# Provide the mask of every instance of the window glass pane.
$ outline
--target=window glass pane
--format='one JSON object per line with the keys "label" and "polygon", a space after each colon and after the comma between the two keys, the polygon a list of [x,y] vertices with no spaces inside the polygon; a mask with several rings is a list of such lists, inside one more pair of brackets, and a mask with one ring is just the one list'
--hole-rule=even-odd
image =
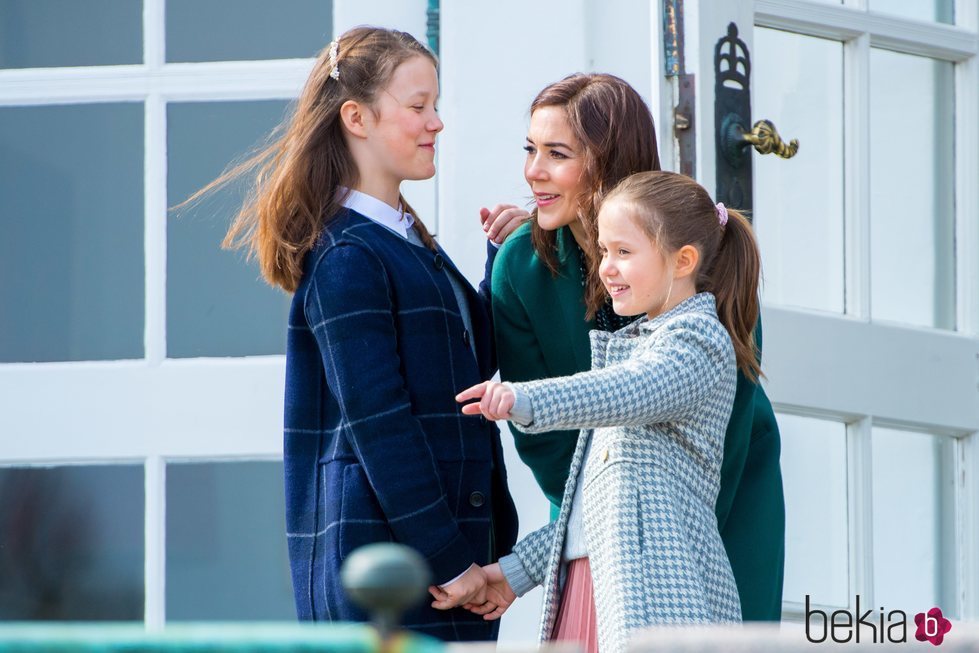
{"label": "window glass pane", "polygon": [[[246,180],[210,196],[199,204],[171,213],[168,222],[167,321],[168,357],[235,356],[284,353],[289,296],[268,286],[261,280],[257,262],[246,262],[243,253],[221,250],[220,244],[233,216],[243,201]],[[170,204],[174,206],[218,176],[233,159],[239,159],[261,140],[282,118],[287,103],[283,101],[170,104],[168,110],[168,195]]]}
{"label": "window glass pane", "polygon": [[167,466],[167,610],[168,620],[295,620],[295,613],[287,554],[284,508],[283,468],[281,462],[247,462],[241,463],[173,464]]}
{"label": "window glass pane", "polygon": [[166,0],[166,41],[167,60],[173,62],[274,59],[312,57],[332,40],[332,2],[324,0],[237,0],[231,5],[225,0]]}
{"label": "window glass pane", "polygon": [[955,327],[954,156],[954,85],[953,64],[874,48],[871,52],[870,138],[871,150],[871,313],[873,318],[915,325],[951,329]]}
{"label": "window glass pane", "polygon": [[819,419],[779,414],[778,420],[782,441],[781,461],[786,507],[786,558],[783,600],[802,604],[808,594],[811,603],[844,607],[848,605],[848,538],[846,425]]}
{"label": "window glass pane", "polygon": [[138,0],[17,0],[3,0],[0,4],[0,68],[20,68],[122,64],[137,64],[142,62],[142,3]]}
{"label": "window glass pane", "polygon": [[955,614],[954,525],[954,443],[952,439],[925,434],[875,427],[872,436],[874,579],[875,604],[891,609],[901,609],[912,614],[940,606],[947,617]]}
{"label": "window glass pane", "polygon": [[143,357],[144,291],[143,105],[132,103],[0,108],[0,211],[4,232],[0,240],[0,307],[0,362],[100,360]]}
{"label": "window glass pane", "polygon": [[805,307],[842,313],[844,309],[844,250],[843,87],[842,83],[843,45],[839,42],[756,27],[753,63],[754,90],[753,121],[766,118],[774,123],[785,140],[800,139],[800,151],[789,161],[772,155],[753,155],[754,177],[754,224],[763,260],[763,301],[774,304]]}
{"label": "window glass pane", "polygon": [[144,609],[144,488],[142,467],[125,465],[47,468],[0,468],[0,621],[23,620],[142,620]]}
{"label": "window glass pane", "polygon": [[950,24],[954,23],[954,0],[869,0],[868,7],[870,11],[896,15],[917,20]]}

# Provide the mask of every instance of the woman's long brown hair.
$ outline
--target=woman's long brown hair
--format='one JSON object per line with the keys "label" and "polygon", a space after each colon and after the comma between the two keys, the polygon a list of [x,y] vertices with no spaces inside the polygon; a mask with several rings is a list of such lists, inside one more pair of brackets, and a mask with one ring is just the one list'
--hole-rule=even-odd
{"label": "woman's long brown hair", "polygon": [[761,271],[761,257],[749,221],[736,209],[726,208],[727,224],[721,225],[718,208],[702,186],[687,176],[665,171],[635,174],[622,181],[606,198],[606,202],[624,202],[635,214],[638,225],[663,252],[674,252],[686,245],[695,246],[700,255],[695,282],[697,292],[710,292],[716,297],[718,317],[731,336],[739,369],[754,382],[761,373],[753,331],[759,315],[758,289]]}
{"label": "woman's long brown hair", "polygon": [[[609,74],[574,74],[544,88],[531,103],[531,114],[541,107],[559,107],[564,109],[570,127],[584,153],[583,179],[585,190],[577,199],[577,213],[587,235],[587,242],[582,245],[587,273],[585,288],[586,318],[591,319],[606,300],[607,295],[598,274],[599,258],[597,247],[597,212],[603,197],[620,181],[633,173],[660,169],[654,124],[650,110],[637,92],[624,80]],[[535,208],[532,214],[532,242],[537,255],[554,274],[559,273],[556,255],[556,232],[542,229],[537,222]]]}
{"label": "woman's long brown hair", "polygon": [[[389,83],[397,67],[413,57],[422,56],[437,64],[435,56],[412,36],[404,32],[372,27],[358,27],[345,32],[337,41],[337,79],[330,76],[334,69],[329,45],[321,51],[289,118],[273,131],[268,145],[243,162],[234,166],[178,206],[184,206],[248,173],[255,173],[254,186],[233,221],[222,245],[229,248],[243,247],[257,257],[263,277],[271,284],[290,292],[295,291],[302,275],[304,257],[314,245],[326,221],[340,209],[343,199],[338,192],[341,187],[352,188],[358,183],[358,171],[345,140],[339,115],[340,107],[350,99],[373,107],[378,95]],[[427,246],[434,249],[434,241],[419,219],[415,221],[416,229]],[[413,213],[402,196],[403,208]]]}

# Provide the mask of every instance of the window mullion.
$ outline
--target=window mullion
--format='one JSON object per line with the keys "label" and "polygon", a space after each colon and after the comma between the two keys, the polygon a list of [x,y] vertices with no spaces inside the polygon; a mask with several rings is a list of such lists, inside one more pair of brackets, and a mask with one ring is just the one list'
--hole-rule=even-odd
{"label": "window mullion", "polygon": [[143,50],[144,64],[151,70],[158,70],[165,62],[165,0],[143,0]]}
{"label": "window mullion", "polygon": [[960,616],[963,620],[979,620],[979,565],[975,553],[979,544],[979,472],[979,433],[973,433],[957,441],[957,465],[955,470],[956,502],[956,541],[959,548],[957,554],[959,586],[956,595],[959,602]]}
{"label": "window mullion", "polygon": [[144,281],[145,285],[144,332],[145,359],[152,365],[159,365],[166,357],[166,274],[167,252],[167,204],[166,103],[159,93],[150,93],[145,102],[144,149],[144,231],[145,262]]}
{"label": "window mullion", "polygon": [[874,605],[873,496],[872,419],[868,417],[847,425],[847,486],[849,558],[849,584],[851,597],[859,595],[863,605]]}
{"label": "window mullion", "polygon": [[979,57],[975,56],[955,66],[955,218],[957,283],[956,281],[957,308],[956,325],[958,331],[974,336],[979,336]]}
{"label": "window mullion", "polygon": [[845,313],[864,319],[870,319],[870,252],[871,248],[870,227],[870,62],[870,37],[866,34],[844,44],[844,200],[845,214],[844,219]]}
{"label": "window mullion", "polygon": [[165,460],[159,456],[149,456],[145,462],[145,554],[144,568],[145,580],[145,592],[144,619],[147,630],[158,631],[163,628],[165,621],[165,579],[166,533],[165,525],[166,471]]}

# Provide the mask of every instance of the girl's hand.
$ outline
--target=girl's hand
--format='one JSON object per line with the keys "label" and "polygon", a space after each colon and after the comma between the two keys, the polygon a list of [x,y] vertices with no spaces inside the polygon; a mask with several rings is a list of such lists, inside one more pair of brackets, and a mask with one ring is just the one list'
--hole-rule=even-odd
{"label": "girl's hand", "polygon": [[511,233],[530,217],[529,212],[514,205],[508,204],[498,204],[492,209],[480,208],[480,217],[483,228],[488,238],[498,245],[503,243],[507,236]]}
{"label": "girl's hand", "polygon": [[486,381],[461,392],[456,397],[457,402],[462,403],[472,399],[480,399],[479,403],[466,404],[462,408],[462,413],[466,415],[476,415],[481,414],[488,419],[496,421],[510,419],[510,411],[513,407],[515,400],[514,392],[500,382]]}
{"label": "girl's hand", "polygon": [[470,603],[462,606],[475,614],[482,615],[485,621],[499,619],[514,601],[516,596],[502,572],[499,563],[493,563],[482,568],[486,575],[488,581],[486,595],[486,602],[481,605]]}
{"label": "girl's hand", "polygon": [[482,604],[486,602],[487,576],[481,567],[474,563],[461,577],[448,585],[440,586],[430,586],[429,591],[435,600],[431,605],[435,609],[446,610],[466,604]]}

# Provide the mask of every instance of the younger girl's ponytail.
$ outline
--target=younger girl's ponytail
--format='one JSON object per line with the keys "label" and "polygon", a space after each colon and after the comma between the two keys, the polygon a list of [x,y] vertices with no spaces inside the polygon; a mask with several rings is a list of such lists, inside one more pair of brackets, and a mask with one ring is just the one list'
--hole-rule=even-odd
{"label": "younger girl's ponytail", "polygon": [[714,203],[705,189],[689,177],[671,172],[655,171],[633,174],[625,179],[605,198],[605,202],[620,200],[628,201],[636,212],[639,226],[664,252],[675,252],[687,244],[696,247],[700,255],[695,284],[697,292],[710,292],[715,296],[719,318],[731,336],[739,369],[753,382],[761,375],[757,346],[752,335],[759,316],[758,291],[761,267],[760,255],[749,221],[739,212]]}
{"label": "younger girl's ponytail", "polygon": [[698,290],[703,279],[704,289],[710,292],[716,297],[718,317],[727,329],[732,339],[739,367],[748,378],[755,381],[761,374],[753,332],[759,316],[758,288],[761,269],[760,255],[749,221],[740,212],[718,205],[719,218],[726,215],[726,224],[722,227],[723,233],[712,267],[705,275],[698,275]]}

